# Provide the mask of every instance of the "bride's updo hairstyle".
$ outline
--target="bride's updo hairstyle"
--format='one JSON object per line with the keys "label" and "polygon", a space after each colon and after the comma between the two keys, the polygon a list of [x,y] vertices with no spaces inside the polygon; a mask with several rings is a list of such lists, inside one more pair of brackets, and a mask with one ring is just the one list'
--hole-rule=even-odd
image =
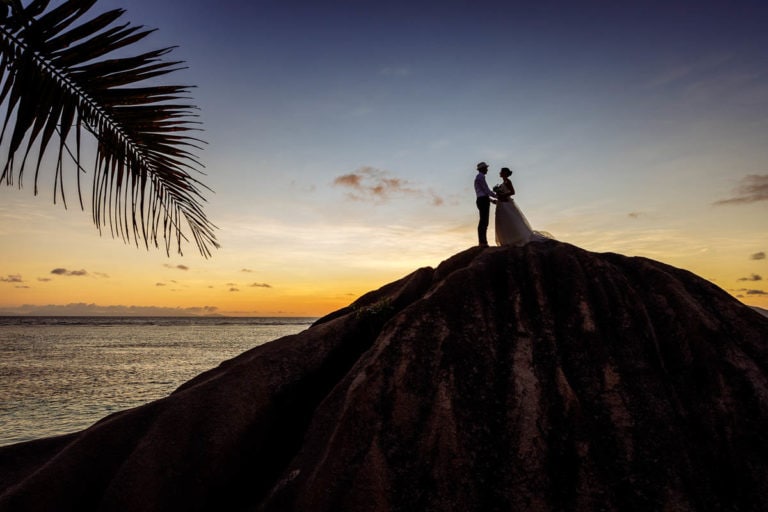
{"label": "bride's updo hairstyle", "polygon": [[502,167],[500,171],[500,173],[503,177],[507,177],[511,176],[512,172],[509,168],[505,167]]}

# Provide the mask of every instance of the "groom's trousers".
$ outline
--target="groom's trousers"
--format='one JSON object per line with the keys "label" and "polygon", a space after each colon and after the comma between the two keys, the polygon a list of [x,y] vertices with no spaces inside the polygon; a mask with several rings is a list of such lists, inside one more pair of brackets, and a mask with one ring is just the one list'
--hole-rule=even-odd
{"label": "groom's trousers", "polygon": [[478,232],[478,241],[480,245],[488,245],[487,238],[487,230],[489,222],[490,204],[490,197],[486,196],[481,196],[476,198],[476,204],[479,211],[479,221],[477,230]]}

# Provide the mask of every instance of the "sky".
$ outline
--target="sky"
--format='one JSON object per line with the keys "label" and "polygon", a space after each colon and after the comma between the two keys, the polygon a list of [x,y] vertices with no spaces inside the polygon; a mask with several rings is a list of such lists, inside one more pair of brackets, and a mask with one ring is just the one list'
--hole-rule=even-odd
{"label": "sky", "polygon": [[183,256],[126,244],[98,231],[70,189],[68,207],[53,203],[53,173],[41,175],[38,196],[31,187],[0,186],[0,314],[320,316],[347,305],[361,295],[423,267],[432,266],[477,243],[473,182],[476,162],[489,162],[488,183],[497,184],[499,167],[511,167],[517,203],[534,228],[587,250],[648,257],[696,273],[750,305],[768,308],[768,32],[768,3],[761,1],[471,1],[141,0],[98,0],[93,12],[125,7],[121,20],[158,29],[136,48],[178,46],[169,57],[185,61],[186,68],[158,81],[189,85],[202,125],[204,177],[207,216],[216,226],[220,247],[208,260],[188,245]]}

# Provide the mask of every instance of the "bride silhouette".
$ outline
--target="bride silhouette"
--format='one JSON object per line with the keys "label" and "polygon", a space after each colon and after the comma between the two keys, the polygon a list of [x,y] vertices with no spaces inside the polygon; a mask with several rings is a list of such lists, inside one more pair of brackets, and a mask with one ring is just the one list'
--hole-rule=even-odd
{"label": "bride silhouette", "polygon": [[524,215],[515,203],[512,197],[516,193],[510,178],[512,172],[508,167],[502,167],[499,174],[503,182],[493,188],[497,196],[495,215],[495,236],[497,245],[509,245],[520,246],[532,241],[542,241],[550,238],[540,232],[533,231]]}

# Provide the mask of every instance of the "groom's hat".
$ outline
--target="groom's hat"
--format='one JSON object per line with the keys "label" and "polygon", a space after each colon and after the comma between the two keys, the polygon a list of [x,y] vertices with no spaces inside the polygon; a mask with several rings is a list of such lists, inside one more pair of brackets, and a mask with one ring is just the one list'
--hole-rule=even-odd
{"label": "groom's hat", "polygon": [[487,163],[481,161],[481,162],[478,163],[476,167],[478,171],[479,170],[483,168],[488,168],[488,164],[485,164]]}

